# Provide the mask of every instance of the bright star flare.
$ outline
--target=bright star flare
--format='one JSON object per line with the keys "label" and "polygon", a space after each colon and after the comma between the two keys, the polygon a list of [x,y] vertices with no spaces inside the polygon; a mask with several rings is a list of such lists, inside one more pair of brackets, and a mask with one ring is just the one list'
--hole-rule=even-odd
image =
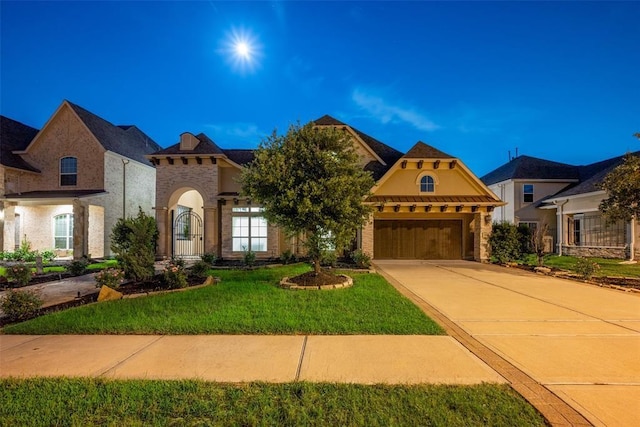
{"label": "bright star flare", "polygon": [[226,36],[221,52],[225,57],[226,62],[237,72],[244,73],[254,72],[260,65],[260,59],[262,56],[261,46],[256,36],[244,29],[232,29]]}

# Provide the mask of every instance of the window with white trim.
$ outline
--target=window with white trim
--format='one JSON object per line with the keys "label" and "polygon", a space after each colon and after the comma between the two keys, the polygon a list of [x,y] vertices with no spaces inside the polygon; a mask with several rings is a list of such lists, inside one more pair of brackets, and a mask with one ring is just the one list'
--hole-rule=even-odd
{"label": "window with white trim", "polygon": [[62,214],[54,217],[54,249],[69,250],[73,249],[73,214]]}
{"label": "window with white trim", "polygon": [[424,175],[420,180],[420,192],[423,193],[433,193],[435,190],[435,181],[433,177],[429,175]]}
{"label": "window with white trim", "polygon": [[258,207],[240,207],[236,208],[232,208],[232,251],[239,252],[251,250],[253,252],[267,252],[268,225],[266,220],[261,214],[265,209]]}
{"label": "window with white trim", "polygon": [[532,203],[534,200],[534,185],[532,184],[524,184],[523,187],[523,202],[526,203]]}
{"label": "window with white trim", "polygon": [[60,186],[73,186],[77,185],[77,158],[73,157],[65,157],[60,160]]}

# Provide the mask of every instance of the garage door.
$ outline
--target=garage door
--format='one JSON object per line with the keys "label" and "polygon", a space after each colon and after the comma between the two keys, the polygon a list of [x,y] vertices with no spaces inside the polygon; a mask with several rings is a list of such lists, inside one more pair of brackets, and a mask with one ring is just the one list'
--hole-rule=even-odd
{"label": "garage door", "polygon": [[374,225],[374,258],[379,259],[462,259],[462,221],[458,220],[375,220]]}

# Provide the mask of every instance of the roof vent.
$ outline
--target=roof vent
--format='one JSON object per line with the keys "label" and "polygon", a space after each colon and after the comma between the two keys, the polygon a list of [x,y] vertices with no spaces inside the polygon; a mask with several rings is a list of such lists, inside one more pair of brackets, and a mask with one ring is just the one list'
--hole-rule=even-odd
{"label": "roof vent", "polygon": [[189,151],[193,150],[197,146],[200,141],[192,134],[188,132],[186,132],[180,135],[180,150],[185,151]]}

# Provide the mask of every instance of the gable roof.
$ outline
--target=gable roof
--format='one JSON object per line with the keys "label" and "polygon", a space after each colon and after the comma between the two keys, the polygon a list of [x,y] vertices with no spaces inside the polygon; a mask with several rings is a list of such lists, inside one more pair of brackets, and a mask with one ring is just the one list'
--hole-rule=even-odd
{"label": "gable roof", "polygon": [[116,126],[102,118],[75,104],[68,101],[63,101],[67,103],[98,141],[105,149],[145,164],[149,164],[147,160],[144,156],[162,148],[147,135],[135,126],[131,125],[125,126]]}
{"label": "gable roof", "polygon": [[19,155],[12,152],[24,150],[38,133],[38,129],[33,128],[22,123],[4,116],[0,116],[0,162],[3,166],[25,170],[33,172],[40,172],[38,169],[32,166]]}
{"label": "gable roof", "polygon": [[391,167],[395,162],[403,156],[401,152],[360,131],[359,130],[336,119],[329,115],[325,115],[314,121],[314,124],[321,126],[347,126],[383,161],[386,165],[381,164],[378,162],[372,161],[367,164],[364,169],[372,172],[373,177],[376,181],[382,177]]}
{"label": "gable roof", "polygon": [[485,175],[481,179],[487,186],[499,182],[511,179],[533,179],[576,180],[580,178],[578,167],[571,165],[547,160],[529,156],[521,155]]}
{"label": "gable roof", "polygon": [[253,161],[254,157],[254,150],[250,149],[230,149],[226,150],[223,150],[225,154],[229,159],[235,163],[243,166]]}
{"label": "gable roof", "polygon": [[159,150],[148,154],[157,155],[194,155],[198,154],[203,155],[225,155],[224,151],[212,140],[208,136],[203,133],[201,133],[195,136],[200,142],[192,150],[181,150],[180,147],[181,143],[179,142],[164,149],[159,149]]}
{"label": "gable roof", "polygon": [[[600,191],[599,185],[603,180],[605,176],[624,161],[625,154],[623,155],[590,164],[578,167],[580,179],[579,183],[567,187],[549,198],[554,199],[582,194],[590,193]],[[640,151],[628,154],[635,156],[640,156]]]}
{"label": "gable roof", "polygon": [[453,159],[454,157],[439,150],[419,140],[402,158],[430,158],[428,159],[437,158],[435,159],[448,158]]}

